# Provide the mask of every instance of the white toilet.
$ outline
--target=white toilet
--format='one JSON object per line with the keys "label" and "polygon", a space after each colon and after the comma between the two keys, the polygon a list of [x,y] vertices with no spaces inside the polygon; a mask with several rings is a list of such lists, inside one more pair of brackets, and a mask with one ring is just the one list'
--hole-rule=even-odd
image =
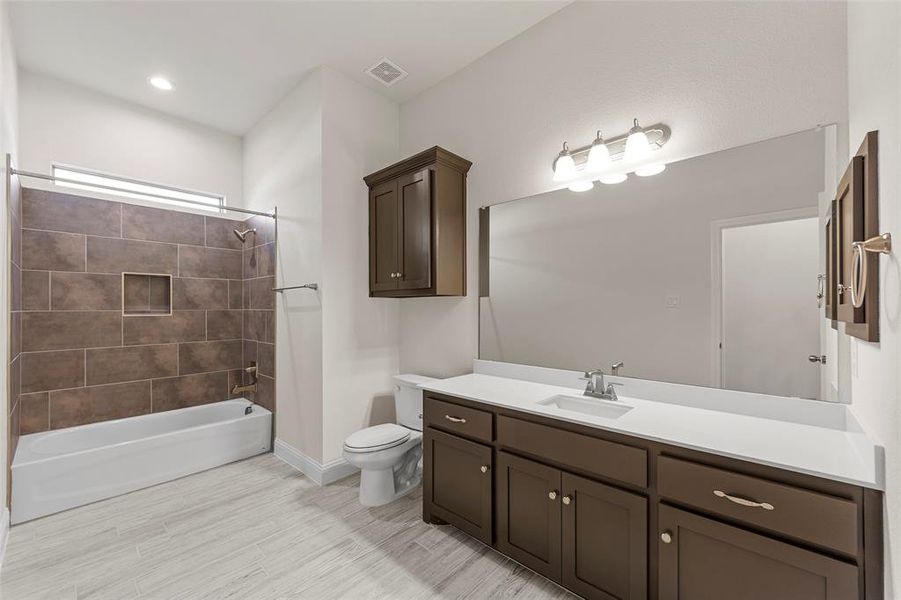
{"label": "white toilet", "polygon": [[383,424],[363,429],[352,434],[345,439],[343,455],[347,462],[361,470],[360,501],[364,506],[380,506],[391,502],[416,488],[421,481],[422,431],[422,390],[416,386],[435,379],[417,375],[403,374],[394,376],[396,385],[394,393],[396,413],[396,424]]}

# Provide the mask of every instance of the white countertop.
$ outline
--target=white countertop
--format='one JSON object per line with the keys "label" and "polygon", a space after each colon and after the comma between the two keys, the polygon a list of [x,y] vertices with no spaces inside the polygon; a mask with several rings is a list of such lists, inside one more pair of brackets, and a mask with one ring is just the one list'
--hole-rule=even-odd
{"label": "white countertop", "polygon": [[[795,418],[784,420],[777,415],[751,416],[748,409],[732,412],[687,406],[683,403],[629,397],[629,379],[615,379],[627,382],[617,389],[621,403],[634,407],[628,413],[614,419],[572,412],[537,403],[556,395],[581,396],[581,389],[514,378],[476,373],[422,384],[421,388],[439,393],[624,434],[798,472],[875,489],[883,489],[883,450],[862,431],[849,412],[847,424],[827,426],[806,424]],[[805,407],[823,405],[824,411],[848,411],[846,406],[785,398],[785,403],[801,403]],[[716,390],[725,396],[731,392]],[[812,419],[816,424],[824,419]],[[663,387],[674,384],[659,384]]]}

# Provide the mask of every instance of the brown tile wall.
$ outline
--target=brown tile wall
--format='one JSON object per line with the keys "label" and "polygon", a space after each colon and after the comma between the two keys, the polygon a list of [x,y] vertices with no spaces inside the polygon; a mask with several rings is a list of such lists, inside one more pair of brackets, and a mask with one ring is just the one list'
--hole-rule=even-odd
{"label": "brown tile wall", "polygon": [[[257,392],[246,396],[274,410],[274,319],[275,226],[271,219],[260,217],[240,221],[138,206],[40,190],[18,188],[10,193],[10,217],[12,242],[10,404],[11,449],[19,432],[24,434],[186,407],[227,399],[233,385],[244,380],[243,368],[259,359],[260,380]],[[123,315],[123,300],[150,298],[149,311],[158,312],[169,290],[155,287],[160,281],[133,278],[123,291],[123,272],[171,275],[172,315]],[[243,245],[232,232],[233,228],[258,227]]]}

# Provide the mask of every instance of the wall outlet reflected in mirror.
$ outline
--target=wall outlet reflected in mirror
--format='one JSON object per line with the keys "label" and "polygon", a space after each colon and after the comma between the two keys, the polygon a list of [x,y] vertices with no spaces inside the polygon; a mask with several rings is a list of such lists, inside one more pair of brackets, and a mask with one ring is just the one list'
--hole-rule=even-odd
{"label": "wall outlet reflected in mirror", "polygon": [[677,295],[669,295],[665,297],[665,307],[671,309],[676,309],[680,308],[681,302],[681,297]]}

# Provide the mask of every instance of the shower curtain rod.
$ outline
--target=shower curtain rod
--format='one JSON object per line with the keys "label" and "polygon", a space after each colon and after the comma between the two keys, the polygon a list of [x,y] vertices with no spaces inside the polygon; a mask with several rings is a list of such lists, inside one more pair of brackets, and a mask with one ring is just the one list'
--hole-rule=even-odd
{"label": "shower curtain rod", "polygon": [[[85,187],[98,188],[112,191],[133,193],[142,196],[151,197],[165,200],[202,206],[209,209],[212,205],[202,202],[194,200],[174,198],[169,196],[147,192],[132,191],[106,185],[32,172],[15,169],[10,169],[10,174],[19,176],[45,180],[53,182],[60,182],[80,185]],[[275,211],[270,213],[257,211],[238,207],[220,206],[220,211],[235,212],[267,217],[275,219],[277,214]],[[110,178],[132,183],[142,183],[118,177],[110,177]],[[171,188],[175,191],[180,191],[175,188]]]}

